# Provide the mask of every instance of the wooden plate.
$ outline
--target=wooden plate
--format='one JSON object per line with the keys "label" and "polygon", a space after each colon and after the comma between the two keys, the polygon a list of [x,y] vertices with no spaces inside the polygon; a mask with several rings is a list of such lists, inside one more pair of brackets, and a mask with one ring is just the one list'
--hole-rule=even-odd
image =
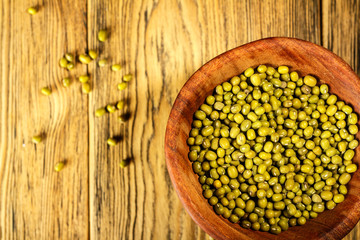
{"label": "wooden plate", "polygon": [[[191,126],[193,114],[217,85],[242,72],[249,67],[255,67],[261,64],[276,66],[283,65],[289,66],[291,71],[297,71],[300,76],[311,74],[330,86],[330,92],[334,93],[347,103],[351,104],[356,112],[360,113],[360,79],[352,70],[350,66],[339,57],[321,46],[302,40],[290,38],[268,38],[249,43],[221,54],[204,65],[187,81],[176,99],[169,117],[166,131],[165,144],[166,161],[170,177],[177,193],[187,211],[193,219],[203,230],[216,239],[308,239],[341,239],[355,226],[360,217],[360,176],[359,171],[355,172],[348,186],[349,190],[345,200],[334,209],[323,212],[315,219],[310,220],[303,226],[292,227],[278,235],[245,229],[215,214],[213,209],[202,195],[202,190],[197,175],[193,173],[191,164],[187,157],[189,150],[186,142]],[[359,166],[360,158],[358,147],[353,161]]]}

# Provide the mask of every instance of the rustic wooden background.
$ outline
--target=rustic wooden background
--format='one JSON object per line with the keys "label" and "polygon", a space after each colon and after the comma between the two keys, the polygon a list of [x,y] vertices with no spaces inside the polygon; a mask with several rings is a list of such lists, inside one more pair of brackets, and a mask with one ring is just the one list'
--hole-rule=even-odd
{"label": "rustic wooden background", "polygon": [[[0,234],[1,239],[210,239],[191,219],[184,210],[172,187],[166,168],[164,156],[164,137],[167,118],[174,100],[185,81],[203,64],[224,51],[257,39],[273,36],[287,36],[300,38],[322,45],[342,57],[356,72],[360,74],[360,21],[360,1],[302,0],[273,1],[267,0],[222,1],[198,0],[146,0],[142,1],[92,0],[63,1],[59,0],[0,0]],[[87,66],[79,64],[70,73],[58,67],[58,60],[65,52],[84,53],[89,49],[97,49],[113,63],[122,63],[124,67],[121,73],[111,72],[108,67],[99,69],[93,62]],[[117,114],[107,115],[99,119],[94,117],[94,109],[124,98],[128,103],[124,111],[131,113],[131,119],[123,126],[116,120]],[[90,95],[81,94],[79,82],[75,82],[66,90],[59,81],[65,76],[76,76],[89,73],[94,90]],[[116,84],[124,73],[133,73],[134,79],[125,92],[116,91]],[[108,28],[112,34],[106,43],[99,43],[96,37],[98,30]],[[123,140],[115,147],[108,147],[105,140],[110,136],[122,136]],[[46,141],[35,146],[31,142],[31,137],[40,133],[46,133]],[[39,88],[50,85],[54,92],[49,98],[39,94]],[[59,173],[53,172],[55,162],[67,160],[67,166]],[[127,169],[120,169],[118,163],[127,156],[133,160]],[[41,9],[35,17],[27,14],[26,9],[37,4]],[[345,239],[360,239],[360,224]]]}

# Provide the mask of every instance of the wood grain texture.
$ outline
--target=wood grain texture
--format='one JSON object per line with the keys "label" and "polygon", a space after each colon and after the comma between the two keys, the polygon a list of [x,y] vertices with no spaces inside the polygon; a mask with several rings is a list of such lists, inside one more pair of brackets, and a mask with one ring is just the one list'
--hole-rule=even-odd
{"label": "wood grain texture", "polygon": [[[45,3],[39,3],[41,7],[37,15],[30,16],[26,11],[31,1],[1,1],[1,59],[0,70],[1,74],[0,95],[1,102],[0,177],[0,239],[81,239],[88,238],[88,155],[88,97],[81,94],[79,85],[74,84],[65,91],[59,80],[68,75],[68,71],[59,68],[58,61],[65,52],[83,51],[86,44],[86,14],[86,1],[78,1],[72,6],[65,3],[52,1]],[[54,170],[55,162],[67,160],[67,167],[58,175]],[[32,137],[42,133],[46,134],[45,140],[36,146],[31,141]],[[40,94],[40,89],[48,85],[54,93],[48,97]],[[79,66],[70,73],[75,76],[86,72],[86,67]]]}
{"label": "wood grain texture", "polygon": [[[359,71],[358,57],[359,33],[359,1],[339,1],[336,6],[331,1],[283,0],[246,1],[228,0],[159,0],[109,1],[93,0],[59,1],[1,0],[0,5],[0,47],[0,239],[46,239],[87,239],[210,239],[191,219],[184,210],[172,186],[165,166],[164,143],[165,127],[173,102],[184,83],[203,64],[223,52],[248,42],[269,36],[285,36],[296,37],[324,45],[338,54]],[[102,57],[109,58],[109,63],[123,63],[123,70],[118,73],[110,72],[108,68],[99,69],[93,64],[86,66],[78,65],[71,75],[90,74],[94,90],[89,96],[82,95],[76,83],[66,90],[61,87],[59,80],[68,74],[57,66],[58,59],[67,51],[82,53],[88,49],[99,49]],[[94,109],[125,98],[128,103],[124,111],[131,114],[130,120],[122,126],[116,119],[119,113],[101,118],[94,118]],[[124,73],[133,73],[134,79],[125,92],[118,92],[115,87]],[[99,43],[96,39],[97,30],[108,28],[112,34],[107,42]],[[30,143],[31,136],[46,131],[47,137],[45,143],[35,146]],[[122,136],[124,140],[112,149],[104,143],[109,136]],[[53,173],[53,164],[67,158],[69,165],[59,174]],[[48,98],[39,94],[39,89],[46,85],[53,87],[55,92]],[[30,17],[25,10],[35,4],[43,6],[37,15]],[[129,168],[123,170],[118,167],[119,162],[126,157],[133,158]],[[352,33],[344,34],[344,29]]]}
{"label": "wood grain texture", "polygon": [[[130,104],[128,109],[133,116],[123,130],[116,121],[115,117],[108,119],[94,120],[95,129],[99,129],[91,141],[95,152],[89,156],[101,161],[90,161],[90,193],[91,235],[96,237],[105,236],[109,238],[119,236],[128,239],[195,239],[199,230],[184,212],[171,186],[163,160],[164,129],[172,103],[181,87],[194,71],[206,61],[222,52],[252,40],[272,35],[292,35],[319,42],[320,30],[315,27],[320,21],[318,2],[312,3],[303,2],[300,6],[297,1],[285,2],[280,10],[274,2],[226,1],[157,1],[131,2],[112,7],[112,2],[90,1],[88,9],[108,9],[106,16],[98,12],[89,13],[90,46],[103,49],[103,53],[116,52],[115,56],[111,54],[113,62],[124,62],[124,72],[134,72],[136,80],[125,93],[112,92],[114,85],[103,85],[103,79],[109,79],[113,83],[113,74],[105,75],[101,70],[96,73],[95,88],[102,91],[95,92],[92,106],[101,107],[111,98],[110,102],[123,98],[128,99]],[[124,136],[125,141],[120,143],[121,152],[108,148],[103,143],[109,130]],[[99,44],[94,37],[99,28],[110,28],[113,37],[104,44]],[[133,164],[125,171],[106,171],[101,169],[113,169],[124,156],[134,158]],[[110,192],[103,190],[112,185],[122,186]],[[258,13],[252,14],[258,8],[264,18],[256,19]],[[121,199],[122,208],[108,202],[120,202],[116,199]],[[268,18],[272,20],[266,26],[260,26]],[[278,13],[286,12],[286,8],[290,8],[292,12],[288,12],[283,16]],[[109,162],[107,153],[115,151]],[[270,28],[274,24],[278,24],[279,28]],[[101,196],[109,197],[105,202]],[[118,227],[109,228],[110,223]],[[302,15],[311,15],[307,19]],[[273,30],[266,34],[268,28]],[[293,17],[296,10],[299,14]],[[245,17],[241,12],[248,13]],[[123,210],[129,209],[130,213]]]}

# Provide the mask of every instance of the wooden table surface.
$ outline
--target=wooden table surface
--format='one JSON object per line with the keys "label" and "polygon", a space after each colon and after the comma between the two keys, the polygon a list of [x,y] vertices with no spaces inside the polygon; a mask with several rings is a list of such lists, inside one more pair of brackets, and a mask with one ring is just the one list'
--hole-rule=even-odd
{"label": "wooden table surface", "polygon": [[[190,0],[123,1],[79,0],[75,1],[1,0],[0,5],[0,234],[1,239],[210,239],[191,219],[184,210],[172,186],[166,169],[164,151],[164,137],[167,120],[172,104],[183,84],[200,66],[220,53],[253,40],[273,36],[287,36],[301,38],[326,47],[344,59],[356,72],[360,74],[360,21],[360,1],[302,0],[275,1],[267,0],[226,1]],[[111,72],[109,66],[99,69],[94,61],[88,65],[79,64],[70,72],[59,67],[58,60],[67,52],[81,54],[91,49],[99,50],[101,58],[107,58],[110,63],[122,63],[122,72]],[[122,99],[127,101],[124,112],[130,114],[130,119],[123,125],[116,119],[120,112],[98,118],[94,117],[94,110]],[[83,74],[90,74],[93,91],[88,95],[81,93],[80,83],[74,78]],[[133,74],[134,78],[125,91],[117,91],[116,86],[126,72]],[[102,43],[97,40],[97,32],[105,27],[111,33],[108,41]],[[106,145],[106,138],[119,135],[122,139],[116,147]],[[32,136],[44,133],[47,138],[36,146],[31,141]],[[344,239],[360,239],[360,224]],[[68,76],[74,79],[72,85],[68,89],[63,88],[60,81]],[[67,164],[61,172],[54,172],[54,164],[66,160]],[[34,5],[41,7],[37,15],[31,16],[25,10]],[[48,85],[54,92],[48,97],[40,94],[40,89]],[[131,157],[131,163],[127,169],[119,168],[119,161]]]}

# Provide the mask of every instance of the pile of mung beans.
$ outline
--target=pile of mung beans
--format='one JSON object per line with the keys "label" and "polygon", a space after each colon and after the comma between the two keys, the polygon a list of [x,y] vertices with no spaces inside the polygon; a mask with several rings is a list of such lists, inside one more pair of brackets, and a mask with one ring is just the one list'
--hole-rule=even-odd
{"label": "pile of mung beans", "polygon": [[234,223],[238,223],[244,228],[269,232],[276,234],[286,230],[291,226],[303,225],[311,218],[315,218],[326,209],[333,209],[338,204],[343,202],[348,190],[346,186],[357,167],[352,161],[359,143],[356,139],[358,118],[351,107],[335,95],[330,93],[328,85],[319,83],[315,77],[308,75],[302,78],[295,71],[290,72],[288,66],[280,66],[276,69],[270,66],[261,65],[254,69],[249,67],[243,74],[234,77],[216,87],[212,95],[208,96],[205,101],[195,113],[191,131],[187,140],[190,149],[189,156],[194,172],[198,175],[203,191],[203,195],[213,207],[215,212]]}

